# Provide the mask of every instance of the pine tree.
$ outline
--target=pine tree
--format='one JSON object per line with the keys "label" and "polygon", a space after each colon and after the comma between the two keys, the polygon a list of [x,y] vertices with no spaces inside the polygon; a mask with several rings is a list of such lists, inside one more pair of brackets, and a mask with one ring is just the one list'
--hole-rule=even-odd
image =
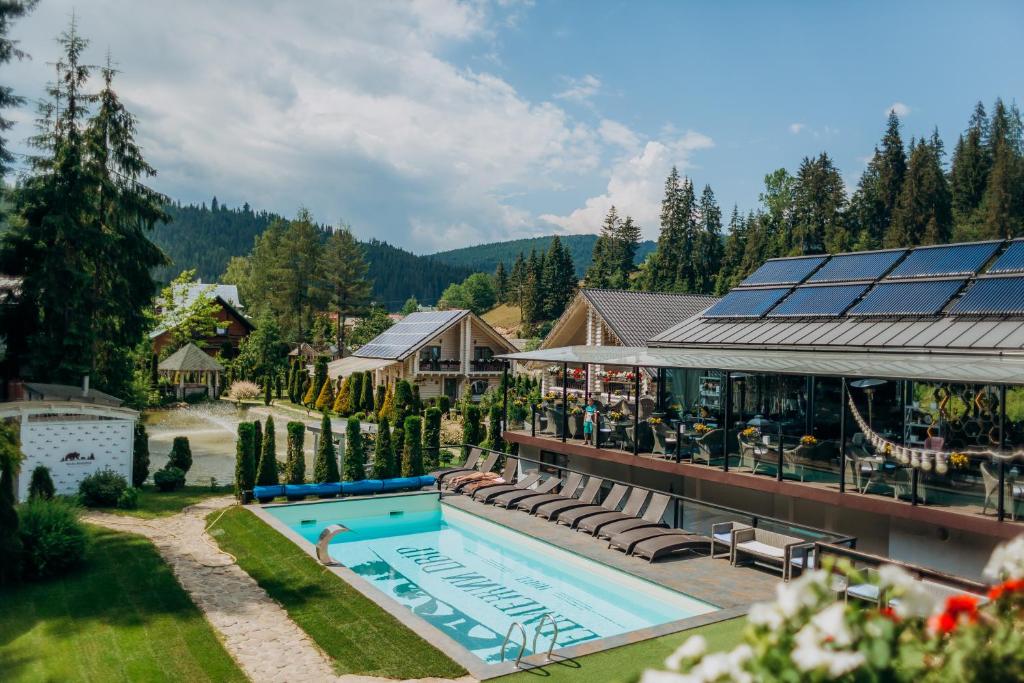
{"label": "pine tree", "polygon": [[144,423],[140,421],[135,423],[134,433],[133,448],[132,483],[133,487],[140,487],[147,480],[149,473],[150,458],[148,436]]}
{"label": "pine tree", "polygon": [[936,130],[930,140],[911,141],[909,163],[902,190],[890,228],[886,235],[885,245],[895,247],[948,243],[951,236],[953,219],[950,193],[942,166],[942,143]]}
{"label": "pine tree", "polygon": [[330,309],[337,314],[336,339],[339,355],[346,356],[345,323],[347,317],[364,313],[370,301],[371,287],[372,283],[367,277],[369,269],[363,249],[348,227],[343,226],[332,233],[324,248],[321,267],[324,274],[324,285],[328,293]]}
{"label": "pine tree", "polygon": [[366,478],[365,474],[366,456],[362,438],[360,420],[355,417],[350,417],[347,422],[346,433],[345,476],[346,481],[360,481]]}
{"label": "pine tree", "polygon": [[426,469],[432,472],[438,468],[440,460],[441,426],[441,410],[436,407],[430,407],[425,411],[423,433],[423,457]]}
{"label": "pine tree", "polygon": [[722,267],[721,212],[710,185],[706,185],[702,193],[699,209],[700,221],[700,229],[692,249],[692,271],[694,275],[693,287],[690,291],[707,295],[714,291],[716,277]]}
{"label": "pine tree", "polygon": [[480,422],[481,418],[480,409],[475,405],[469,405],[464,412],[462,442],[463,440],[462,455],[464,460],[468,458],[470,446],[479,445],[483,437]]}
{"label": "pine tree", "polygon": [[844,184],[838,171],[827,154],[823,152],[816,158],[805,157],[797,174],[794,189],[793,228],[792,252],[796,254],[810,254],[823,253],[827,248],[839,251],[847,248],[849,240],[843,236],[842,214],[846,201]]}
{"label": "pine tree", "polygon": [[328,412],[324,411],[321,422],[320,437],[314,462],[314,482],[319,483],[334,483],[340,481],[336,449],[335,448],[331,421]]}
{"label": "pine tree", "polygon": [[402,459],[401,475],[405,477],[420,476],[424,473],[421,444],[422,434],[422,420],[419,416],[411,415],[404,420],[404,445]]}
{"label": "pine tree", "polygon": [[494,286],[498,303],[507,303],[509,296],[509,281],[505,266],[503,261],[499,261],[494,274]]}
{"label": "pine tree", "polygon": [[361,410],[363,376],[361,372],[357,372],[350,375],[350,383],[348,399],[348,408],[350,413],[355,413]]}
{"label": "pine tree", "polygon": [[374,395],[373,378],[372,373],[368,371],[364,371],[362,381],[362,394],[360,410],[368,414],[374,412]]}
{"label": "pine tree", "polygon": [[387,417],[381,417],[378,423],[377,435],[374,453],[372,475],[374,479],[387,479],[395,476],[395,452]]}
{"label": "pine tree", "polygon": [[287,445],[286,476],[288,484],[302,484],[305,480],[305,463],[304,444],[305,426],[302,422],[290,421],[287,425]]}
{"label": "pine tree", "polygon": [[275,485],[279,483],[279,476],[276,458],[276,440],[273,416],[268,416],[266,420],[266,426],[262,441],[261,454],[257,467],[256,484],[263,486]]}
{"label": "pine tree", "polygon": [[254,428],[252,422],[242,422],[238,424],[236,447],[236,462],[234,484],[236,498],[241,499],[245,492],[252,490],[255,483],[254,438]]}

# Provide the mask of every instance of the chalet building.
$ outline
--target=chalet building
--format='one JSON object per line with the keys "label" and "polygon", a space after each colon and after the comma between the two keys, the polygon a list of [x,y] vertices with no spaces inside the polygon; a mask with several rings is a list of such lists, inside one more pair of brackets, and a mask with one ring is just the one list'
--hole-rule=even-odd
{"label": "chalet building", "polygon": [[[1024,239],[771,259],[720,300],[698,313],[682,316],[645,340],[611,347],[593,343],[622,323],[608,320],[608,307],[581,302],[566,314],[586,323],[561,323],[542,349],[502,356],[507,360],[593,374],[598,367],[656,374],[664,381],[633,405],[600,406],[594,442],[585,444],[575,428],[567,387],[534,410],[524,426],[512,424],[504,434],[522,458],[669,492],[687,499],[677,513],[677,525],[707,533],[707,520],[776,518],[794,526],[783,534],[812,527],[855,539],[859,550],[977,579],[995,545],[1024,533]],[[602,402],[591,385],[582,391]]]}
{"label": "chalet building", "polygon": [[[184,294],[185,305],[190,303],[204,293],[217,303],[219,309],[216,315],[218,323],[214,334],[202,340],[196,340],[207,354],[213,356],[219,354],[230,359],[236,355],[241,341],[255,329],[255,325],[243,314],[236,285],[206,284],[199,282],[191,285]],[[169,330],[159,328],[150,333],[154,353],[158,354],[170,343],[172,338]]]}
{"label": "chalet building", "polygon": [[357,350],[354,355],[328,363],[328,374],[333,380],[357,372],[372,371],[377,384],[389,384],[404,378],[418,385],[421,398],[445,395],[454,400],[467,396],[479,397],[489,389],[498,386],[505,364],[494,356],[515,352],[516,348],[478,316],[467,310],[413,312]]}

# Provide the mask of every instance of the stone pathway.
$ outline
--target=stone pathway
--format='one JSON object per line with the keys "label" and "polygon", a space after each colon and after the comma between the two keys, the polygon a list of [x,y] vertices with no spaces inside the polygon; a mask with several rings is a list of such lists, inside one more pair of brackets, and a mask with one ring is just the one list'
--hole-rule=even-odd
{"label": "stone pathway", "polygon": [[[90,511],[84,515],[85,521],[113,529],[140,534],[152,541],[179,581],[221,636],[227,650],[254,683],[337,681],[341,683],[367,683],[393,680],[374,677],[354,675],[336,676],[328,658],[309,637],[265,591],[205,534],[206,515],[235,503],[231,496],[208,499],[173,516],[149,520]],[[443,679],[420,679],[439,683]],[[473,681],[467,676],[459,681]]]}

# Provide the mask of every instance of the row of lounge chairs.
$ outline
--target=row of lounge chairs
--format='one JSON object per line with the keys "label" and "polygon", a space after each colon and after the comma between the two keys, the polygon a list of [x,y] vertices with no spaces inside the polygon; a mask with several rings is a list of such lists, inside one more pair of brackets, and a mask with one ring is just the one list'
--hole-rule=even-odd
{"label": "row of lounge chairs", "polygon": [[497,463],[498,454],[491,453],[485,457],[481,449],[472,449],[465,467],[441,469],[430,474],[437,479],[438,488],[467,495],[480,502],[522,511],[607,541],[609,546],[630,555],[646,559],[650,562],[681,551],[711,551],[711,538],[680,529],[669,528],[662,520],[672,499],[667,495],[621,484],[615,484],[599,503],[604,482],[600,477],[590,476],[585,484],[581,473],[569,473],[565,478],[549,477],[544,480],[539,472],[526,474],[516,479],[519,461],[509,456],[500,475],[491,471]]}

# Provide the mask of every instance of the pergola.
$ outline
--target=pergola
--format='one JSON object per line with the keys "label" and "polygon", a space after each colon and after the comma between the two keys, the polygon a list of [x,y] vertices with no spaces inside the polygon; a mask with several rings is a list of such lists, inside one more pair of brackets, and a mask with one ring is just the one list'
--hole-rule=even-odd
{"label": "pergola", "polygon": [[189,343],[158,364],[159,374],[170,379],[176,386],[176,392],[178,400],[184,400],[187,388],[197,388],[205,386],[208,393],[211,397],[216,396],[219,392],[221,377],[224,367],[215,359],[207,354],[194,344]]}

